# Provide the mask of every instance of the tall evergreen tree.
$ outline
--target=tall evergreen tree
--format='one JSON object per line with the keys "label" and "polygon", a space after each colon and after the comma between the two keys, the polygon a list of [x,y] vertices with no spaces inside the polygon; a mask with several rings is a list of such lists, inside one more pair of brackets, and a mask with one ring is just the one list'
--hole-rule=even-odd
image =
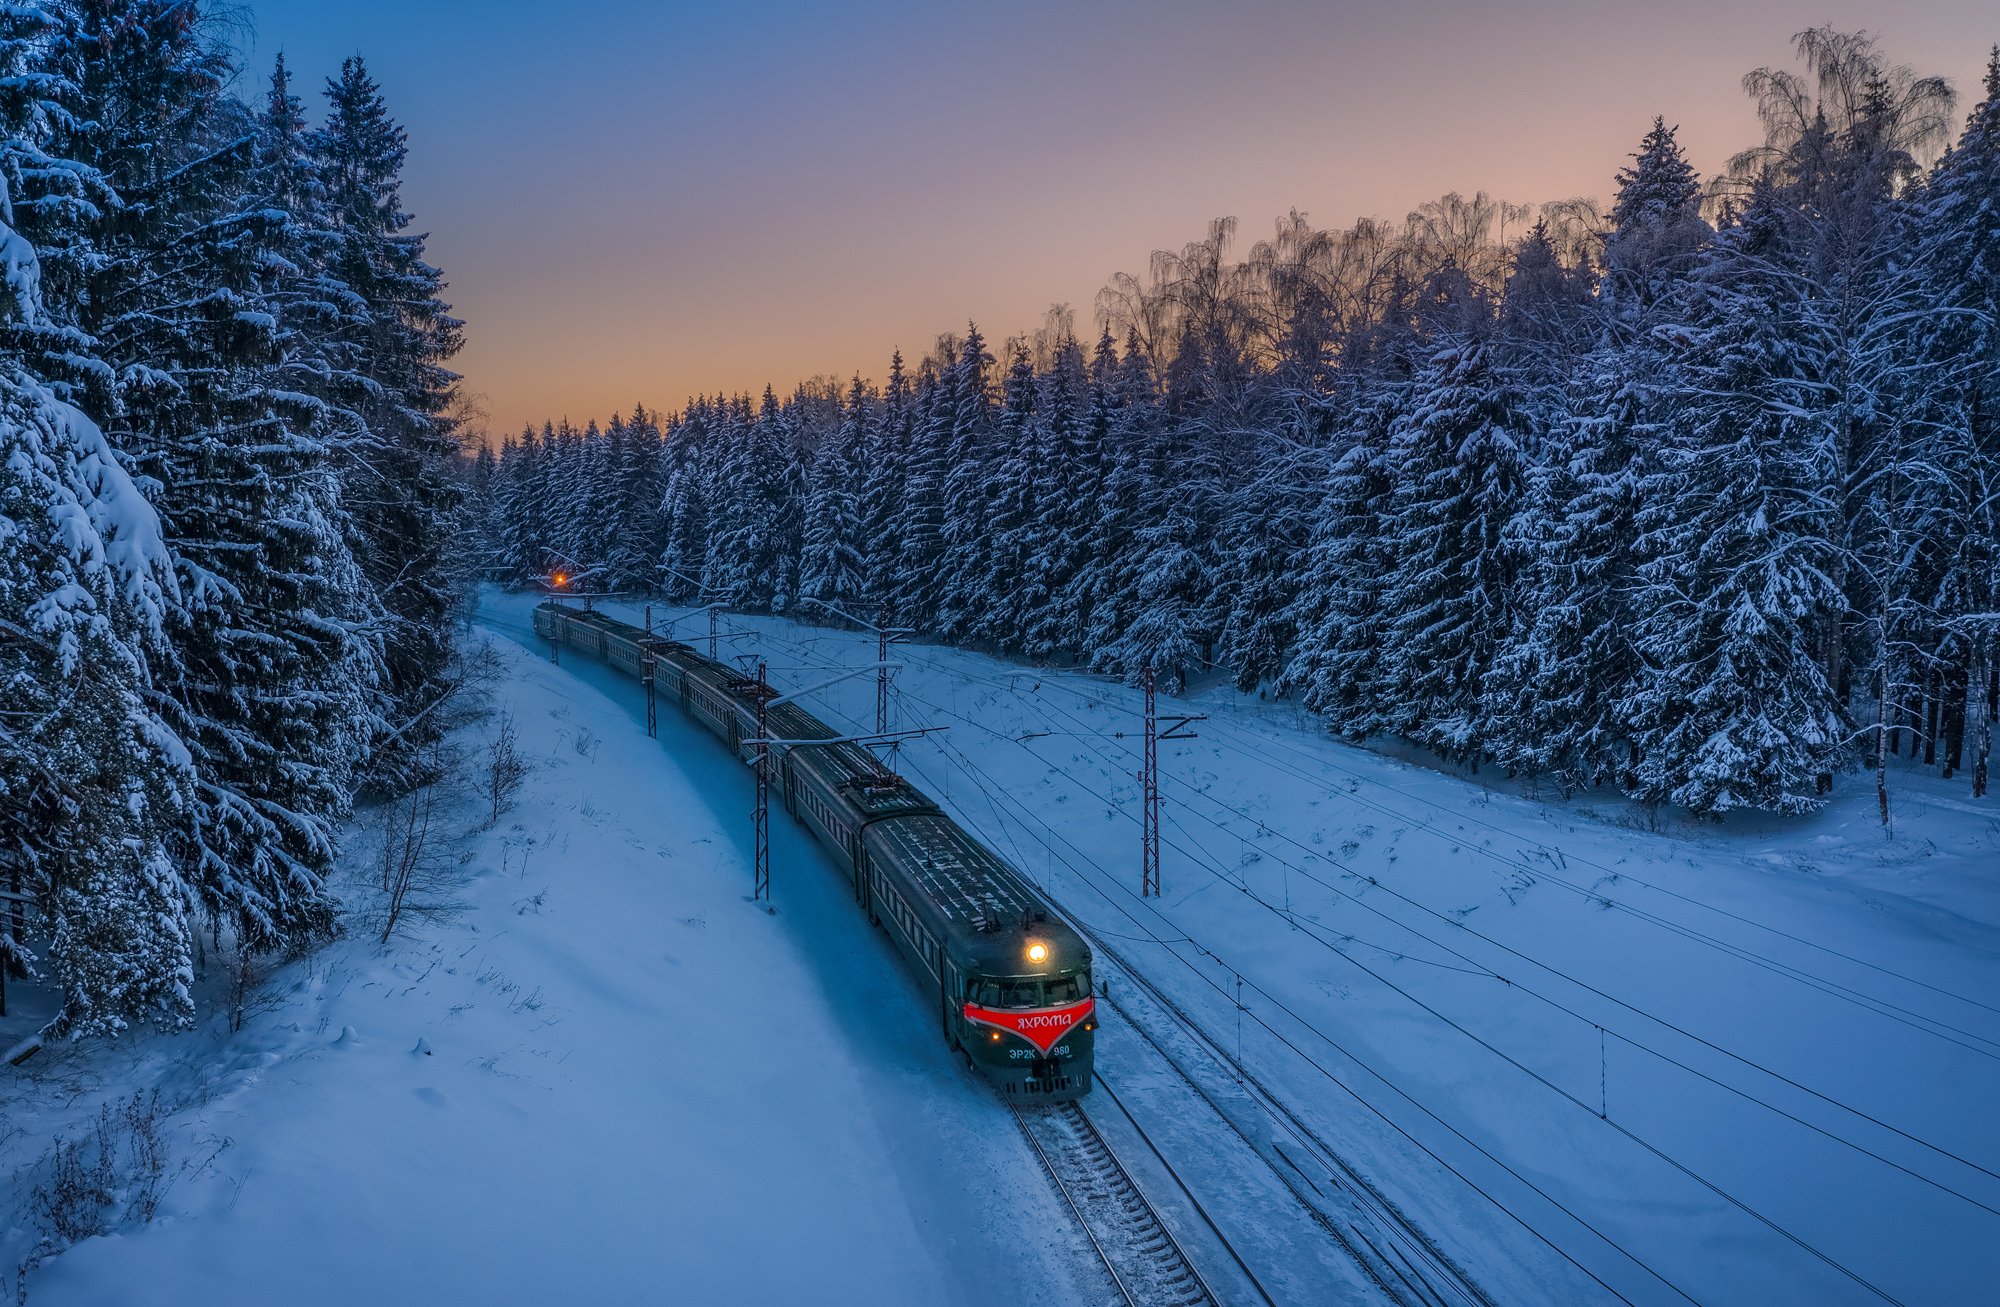
{"label": "tall evergreen tree", "polygon": [[343,471],[358,556],[367,580],[388,611],[384,677],[390,705],[377,730],[375,772],[391,788],[420,778],[443,720],[433,711],[449,691],[455,575],[451,547],[457,488],[452,472],[459,449],[450,409],[457,378],[445,365],[461,346],[461,325],[443,301],[444,277],[424,257],[425,238],[412,230],[399,193],[407,136],[390,116],[379,88],[359,56],[346,59],[326,89],[329,111],[317,150],[335,239],[329,267],[366,308],[364,318],[341,335],[337,351],[347,370],[369,378],[368,392],[353,405],[361,424],[347,448]]}
{"label": "tall evergreen tree", "polygon": [[832,437],[821,441],[809,475],[810,493],[806,508],[800,596],[845,608],[857,599],[862,585],[862,560],[856,544],[860,529],[856,491],[867,434],[872,427],[866,390],[858,375],[851,382],[843,424]]}
{"label": "tall evergreen tree", "polygon": [[1500,640],[1518,608],[1522,559],[1507,530],[1522,506],[1531,439],[1515,391],[1493,365],[1488,342],[1450,335],[1417,377],[1415,398],[1390,433],[1389,462],[1394,483],[1383,538],[1390,569],[1383,594],[1383,684],[1391,702],[1390,728],[1453,759],[1477,761],[1490,734],[1482,692]]}
{"label": "tall evergreen tree", "polygon": [[1668,416],[1669,433],[1641,490],[1639,591],[1635,596],[1634,644],[1645,665],[1624,709],[1638,754],[1633,792],[1647,802],[1672,801],[1704,815],[1745,806],[1792,813],[1814,807],[1844,734],[1838,699],[1819,652],[1830,615],[1844,602],[1835,581],[1840,529],[1835,452],[1815,418],[1817,381],[1797,369],[1793,344],[1810,325],[1800,318],[1811,311],[1773,256],[1789,224],[1783,197],[1776,186],[1759,194],[1739,224],[1721,235],[1689,295],[1692,342]]}

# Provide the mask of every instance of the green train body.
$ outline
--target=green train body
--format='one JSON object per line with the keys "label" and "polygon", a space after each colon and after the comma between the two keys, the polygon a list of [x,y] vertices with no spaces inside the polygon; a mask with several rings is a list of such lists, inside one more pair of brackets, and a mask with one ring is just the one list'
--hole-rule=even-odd
{"label": "green train body", "polygon": [[[1011,1100],[1060,1101],[1082,1097],[1091,1087],[1096,1022],[1089,947],[1015,870],[945,815],[932,800],[794,702],[765,708],[765,738],[786,742],[769,748],[770,782],[788,810],[826,848],[868,920],[884,929],[917,979],[933,997],[941,1035],[980,1074]],[[663,639],[603,614],[543,602],[534,612],[535,633],[559,647],[589,654],[640,680],[651,654],[654,691],[719,738],[741,762],[755,765],[758,685],[684,643]]]}

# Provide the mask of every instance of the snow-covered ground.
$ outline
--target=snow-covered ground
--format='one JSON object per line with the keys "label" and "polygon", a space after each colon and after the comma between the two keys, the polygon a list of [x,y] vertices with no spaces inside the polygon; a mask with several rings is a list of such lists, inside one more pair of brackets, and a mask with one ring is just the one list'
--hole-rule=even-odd
{"label": "snow-covered ground", "polygon": [[[1139,694],[1096,677],[1024,668],[946,648],[902,648],[896,722],[952,728],[901,749],[901,766],[1220,1037],[1505,1302],[1962,1303],[2000,1296],[2000,876],[2000,807],[1922,773],[1893,776],[1895,827],[1881,830],[1867,784],[1850,778],[1835,804],[1814,818],[1693,825],[1585,795],[1566,802],[1488,777],[1464,778],[1327,739],[1293,709],[1214,688],[1195,695],[1199,741],[1163,745],[1165,897],[1138,898]],[[873,638],[776,620],[738,619],[727,652],[762,651],[780,685],[874,660]],[[874,686],[862,679],[808,697],[830,720],[872,724]],[[780,866],[778,901],[804,887]]]}
{"label": "snow-covered ground", "polygon": [[[28,1206],[51,1137],[78,1130],[132,1084],[158,1084],[169,1107],[167,1186],[156,1222],[82,1242],[27,1277],[32,1304],[432,1304],[906,1302],[1018,1303],[1027,1284],[1060,1301],[1095,1293],[1093,1273],[1010,1114],[944,1053],[914,986],[796,827],[775,825],[772,848],[786,891],[776,917],[747,902],[749,779],[709,737],[669,712],[651,741],[627,687],[601,666],[554,666],[501,634],[502,695],[535,767],[518,806],[492,831],[472,831],[449,848],[456,918],[415,923],[385,949],[361,932],[279,974],[272,999],[233,1036],[218,1013],[194,1035],[45,1051],[18,1070],[0,1067],[0,1288],[36,1239]],[[351,840],[348,890],[364,904],[377,840],[365,828]],[[470,799],[451,813],[452,833],[479,823]]]}
{"label": "snow-covered ground", "polygon": [[[1329,741],[1291,709],[1212,688],[1195,695],[1199,740],[1165,745],[1165,896],[1138,898],[1138,694],[1099,678],[911,645],[897,680],[897,719],[952,729],[901,749],[899,764],[1152,981],[1504,1303],[1961,1303],[1994,1300],[2000,1177],[2000,810],[1919,774],[1895,777],[1896,828],[1884,836],[1861,783],[1813,819],[1687,826],[1585,796],[1566,802]],[[533,598],[488,593],[480,619],[504,657],[503,695],[538,766],[516,811],[454,846],[460,916],[416,925],[385,950],[360,934],[279,974],[274,1000],[233,1036],[216,1020],[193,1036],[48,1052],[0,1078],[0,1173],[14,1177],[0,1220],[0,1268],[27,1250],[33,1161],[122,1086],[159,1082],[170,1102],[171,1182],[155,1224],[83,1243],[30,1276],[33,1303],[1093,1300],[1093,1273],[1006,1111],[943,1055],[911,983],[794,825],[773,822],[775,917],[748,904],[749,777],[707,736],[664,707],[654,743],[632,682],[582,657],[550,667],[528,624]],[[728,652],[762,651],[781,685],[874,660],[872,638],[770,619],[729,619]],[[862,679],[808,697],[829,720],[873,723],[873,685]],[[355,839],[348,882],[363,903],[373,847]],[[1106,1032],[1106,1072],[1119,1075],[1117,1032]]]}

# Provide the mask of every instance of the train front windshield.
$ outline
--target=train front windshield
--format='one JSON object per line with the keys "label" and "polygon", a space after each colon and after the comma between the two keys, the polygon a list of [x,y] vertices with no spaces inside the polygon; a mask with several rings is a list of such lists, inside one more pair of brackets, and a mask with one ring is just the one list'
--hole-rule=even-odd
{"label": "train front windshield", "polygon": [[967,1000],[976,1005],[995,1009],[1052,1007],[1079,1001],[1090,994],[1090,978],[1088,972],[1077,972],[1048,979],[1028,978],[1001,980],[976,980],[968,985]]}

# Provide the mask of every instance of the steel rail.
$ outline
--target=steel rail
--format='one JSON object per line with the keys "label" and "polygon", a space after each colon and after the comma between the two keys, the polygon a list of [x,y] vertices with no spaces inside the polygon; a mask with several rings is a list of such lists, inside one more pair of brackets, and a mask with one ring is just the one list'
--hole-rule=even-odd
{"label": "steel rail", "polygon": [[1142,1307],[1120,1275],[1112,1258],[1097,1237],[1048,1153],[1019,1108],[1010,1106],[1018,1126],[1036,1154],[1038,1160],[1075,1218],[1078,1226],[1084,1233],[1128,1307]]}
{"label": "steel rail", "polygon": [[[1129,1122],[1141,1141],[1166,1170],[1214,1236],[1268,1307],[1279,1307],[1277,1302],[1245,1260],[1233,1242],[1223,1232],[1186,1180],[1144,1128],[1134,1113],[1107,1083],[1100,1068],[1095,1075],[1095,1085]],[[1187,1259],[1190,1268],[1211,1300],[1220,1301],[1191,1259]]]}
{"label": "steel rail", "polygon": [[[1356,1206],[1405,1246],[1384,1250],[1362,1230],[1349,1225],[1348,1229],[1383,1265],[1370,1267],[1364,1258],[1354,1256],[1386,1292],[1399,1297],[1383,1277],[1385,1271],[1426,1302],[1442,1304],[1447,1300],[1431,1277],[1443,1277],[1456,1298],[1475,1307],[1493,1307],[1493,1300],[1406,1215],[1256,1076],[1224,1048],[1205,1027],[1111,946],[1090,931],[1080,931],[1120,972],[1195,1040],[1221,1068],[1226,1069],[1274,1124],[1282,1124],[1304,1150],[1341,1182]],[[1126,1026],[1140,1035],[1226,1122],[1235,1125],[1190,1071],[1114,998],[1099,995],[1126,1019]],[[1333,1218],[1293,1190],[1308,1210]],[[1274,1139],[1273,1146],[1296,1171],[1297,1165]],[[1347,1241],[1336,1231],[1328,1229],[1342,1245]],[[1272,1165],[1282,1181],[1284,1172]]]}

